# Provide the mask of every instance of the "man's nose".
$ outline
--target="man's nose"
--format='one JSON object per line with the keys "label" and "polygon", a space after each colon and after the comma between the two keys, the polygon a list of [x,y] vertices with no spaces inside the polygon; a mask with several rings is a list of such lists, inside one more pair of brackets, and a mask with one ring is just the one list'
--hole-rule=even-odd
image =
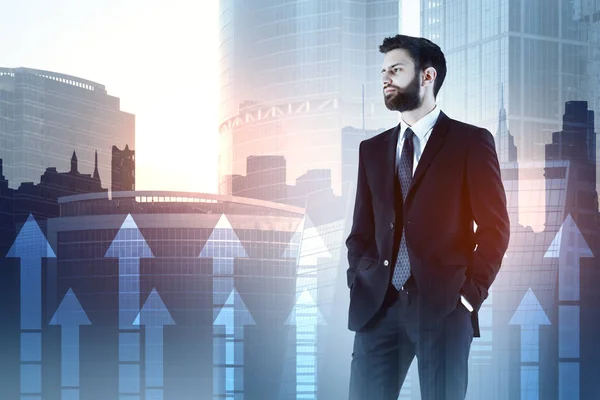
{"label": "man's nose", "polygon": [[382,82],[384,87],[388,85],[392,82],[388,74],[387,73],[383,73],[382,76]]}

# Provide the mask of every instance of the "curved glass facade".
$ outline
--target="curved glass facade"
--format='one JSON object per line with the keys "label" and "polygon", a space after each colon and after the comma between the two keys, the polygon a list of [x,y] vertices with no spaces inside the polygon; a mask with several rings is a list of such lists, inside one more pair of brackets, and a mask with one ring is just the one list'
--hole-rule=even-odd
{"label": "curved glass facade", "polygon": [[[247,398],[265,399],[277,392],[295,394],[295,376],[280,376],[282,370],[292,370],[296,359],[287,353],[295,350],[293,329],[285,323],[295,303],[296,260],[299,244],[296,232],[305,215],[303,209],[264,201],[201,193],[133,191],[113,193],[112,200],[103,193],[61,197],[61,217],[48,220],[48,240],[56,251],[56,258],[49,260],[44,283],[44,308],[46,315],[53,315],[66,292],[73,291],[91,323],[82,329],[80,353],[81,377],[79,385],[82,398],[100,400],[138,393],[139,398],[151,399],[148,380],[144,389],[144,373],[152,368],[139,356],[144,353],[144,329],[132,322],[154,289],[175,323],[164,327],[164,383],[165,399],[219,398],[222,346],[218,341],[220,333],[215,318],[233,286],[255,322],[244,329],[245,355],[241,362],[245,367],[242,391]],[[49,350],[44,362],[45,371],[60,371],[60,338],[46,332]],[[119,324],[127,294],[133,297],[135,311],[124,328]],[[323,301],[331,303],[332,287],[319,291]],[[49,380],[44,392],[56,390],[61,380]],[[133,382],[139,379],[140,385],[127,386],[124,377]],[[232,255],[231,250],[240,248],[242,254]],[[323,313],[328,316],[333,314],[324,306]],[[136,252],[142,246],[147,250],[140,254]],[[122,368],[127,368],[127,374],[120,376]],[[275,398],[296,398],[286,395]],[[319,263],[321,269],[329,264]]]}

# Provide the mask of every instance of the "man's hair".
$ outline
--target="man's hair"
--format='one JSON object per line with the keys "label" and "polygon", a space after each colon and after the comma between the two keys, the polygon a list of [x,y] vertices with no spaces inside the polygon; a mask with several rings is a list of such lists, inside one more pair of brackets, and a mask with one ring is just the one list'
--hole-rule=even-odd
{"label": "man's hair", "polygon": [[437,75],[434,84],[434,97],[436,97],[444,81],[447,70],[445,57],[439,46],[427,39],[418,37],[413,37],[399,34],[392,37],[386,37],[383,42],[379,47],[379,51],[384,54],[395,49],[403,49],[408,52],[415,65],[415,72],[423,71],[427,68],[432,67],[436,69]]}

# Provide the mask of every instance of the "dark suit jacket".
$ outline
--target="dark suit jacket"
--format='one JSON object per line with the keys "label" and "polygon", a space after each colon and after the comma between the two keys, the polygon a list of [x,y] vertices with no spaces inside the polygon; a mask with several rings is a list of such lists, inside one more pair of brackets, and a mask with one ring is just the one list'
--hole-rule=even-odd
{"label": "dark suit jacket", "polygon": [[[357,189],[352,229],[346,241],[349,265],[346,278],[350,289],[350,299],[348,328],[353,331],[361,329],[374,315],[381,306],[390,283],[398,251],[402,227],[404,225],[412,273],[417,286],[419,307],[430,315],[442,317],[453,311],[459,303],[462,293],[474,308],[472,319],[475,337],[479,337],[478,310],[488,295],[488,291],[500,268],[509,240],[509,222],[504,191],[493,136],[487,130],[451,119],[441,112],[414,173],[405,204],[403,204],[395,167],[396,149],[400,129],[399,125],[361,143],[359,147],[359,159]],[[473,221],[478,225],[475,233]]]}

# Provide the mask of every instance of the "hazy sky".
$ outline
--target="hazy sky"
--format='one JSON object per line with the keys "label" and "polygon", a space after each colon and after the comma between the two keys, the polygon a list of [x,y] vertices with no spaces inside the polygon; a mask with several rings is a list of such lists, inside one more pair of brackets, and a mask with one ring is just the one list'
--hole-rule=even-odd
{"label": "hazy sky", "polygon": [[[165,1],[149,0],[9,0],[0,0],[0,37],[4,39],[0,48],[0,66],[35,68],[68,74],[104,84],[109,94],[120,98],[122,110],[136,115],[136,189],[203,191],[215,193],[217,189],[218,105],[218,0],[178,0]],[[403,33],[418,35],[418,0],[404,0]]]}
{"label": "hazy sky", "polygon": [[121,98],[121,110],[136,114],[136,189],[167,189],[216,192],[217,178],[217,94],[218,1],[172,0],[168,2],[152,0],[112,0],[92,1],[70,0],[0,0],[0,35],[3,39],[0,54],[0,66],[36,68],[69,74],[104,84],[108,93]]}

